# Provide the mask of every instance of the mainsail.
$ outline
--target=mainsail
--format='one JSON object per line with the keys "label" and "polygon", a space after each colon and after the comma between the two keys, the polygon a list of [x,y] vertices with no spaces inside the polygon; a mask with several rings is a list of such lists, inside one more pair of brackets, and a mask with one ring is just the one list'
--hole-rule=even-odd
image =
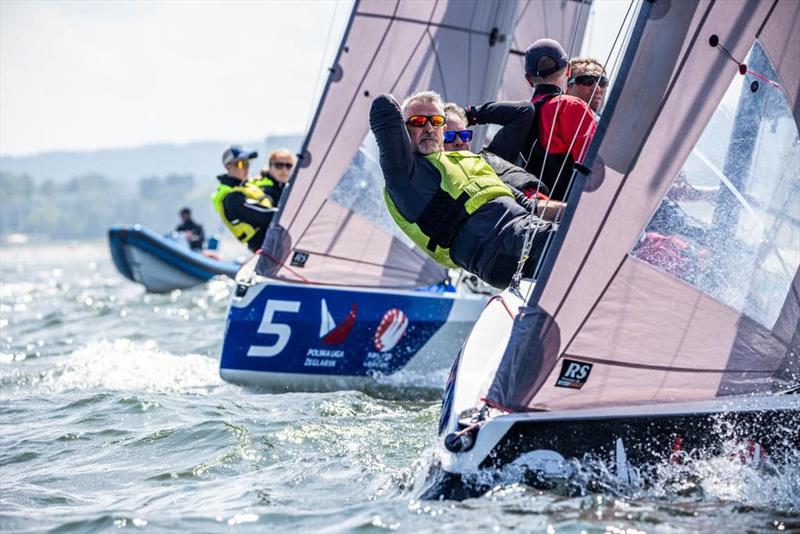
{"label": "mainsail", "polygon": [[398,0],[363,0],[356,3],[306,142],[289,192],[283,196],[279,212],[265,240],[258,268],[259,274],[291,281],[356,286],[413,287],[438,282],[444,278],[443,270],[401,236],[393,235],[393,224],[381,224],[387,217],[381,202],[383,182],[377,163],[375,142],[368,133],[367,113],[374,97],[387,91],[401,98],[415,91],[431,89],[462,106],[494,100],[504,79],[502,95],[527,100],[531,93],[524,80],[520,57],[511,57],[516,66],[504,72],[512,44],[523,48],[539,37],[551,37],[568,41],[575,38],[580,46],[589,0],[431,0],[406,2]]}
{"label": "mainsail", "polygon": [[[735,394],[776,392],[800,382],[800,178],[797,129],[800,101],[800,1],[693,0],[677,3],[664,0],[644,0],[615,84],[586,160],[592,172],[576,176],[563,223],[546,258],[528,307],[522,310],[486,399],[492,405],[512,410],[547,410],[707,399]],[[734,102],[741,96],[726,145],[714,147],[702,133],[724,119],[713,115],[723,99]],[[669,207],[681,217],[700,222],[701,235],[657,222]],[[694,169],[702,167],[710,187],[694,187],[695,206],[680,200]],[[739,124],[747,124],[754,154],[742,154]],[[660,242],[659,254],[644,254],[641,247]]]}

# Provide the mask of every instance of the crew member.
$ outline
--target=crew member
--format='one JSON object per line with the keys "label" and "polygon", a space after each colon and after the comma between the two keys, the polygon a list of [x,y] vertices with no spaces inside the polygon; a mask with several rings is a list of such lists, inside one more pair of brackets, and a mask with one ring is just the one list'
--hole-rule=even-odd
{"label": "crew member", "polygon": [[283,148],[274,151],[270,154],[268,166],[265,166],[260,172],[261,178],[254,181],[266,194],[270,196],[273,206],[277,207],[286,185],[291,175],[296,162],[294,154],[287,149]]}
{"label": "crew member", "polygon": [[567,83],[566,94],[572,96],[579,98],[588,104],[594,113],[596,121],[599,116],[598,113],[603,101],[604,94],[609,82],[603,66],[597,59],[591,58],[574,58],[570,60],[570,73]]}
{"label": "crew member", "polygon": [[552,198],[564,200],[572,174],[574,164],[582,162],[596,129],[596,122],[591,108],[581,99],[563,93],[570,73],[568,56],[558,42],[550,39],[539,39],[526,50],[525,59],[526,80],[535,89],[532,100],[535,110],[534,124],[523,155],[527,151],[527,170],[538,176],[550,189]]}
{"label": "crew member", "polygon": [[[400,228],[423,250],[440,264],[452,268],[461,267],[499,289],[507,287],[511,281],[522,252],[527,223],[530,213],[517,199],[530,205],[541,216],[552,218],[555,210],[546,211],[544,203],[531,203],[519,192],[514,192],[499,179],[496,170],[481,156],[467,151],[444,152],[444,103],[438,93],[426,91],[411,96],[404,101],[402,109],[391,95],[380,95],[373,101],[370,113],[370,125],[380,150],[380,162],[386,184],[384,198],[391,215]],[[536,261],[544,246],[545,232],[536,232],[530,256],[524,264],[522,276],[532,276]]]}
{"label": "crew member", "polygon": [[[491,103],[481,106],[479,110],[470,107],[472,113],[479,114],[486,122],[505,125],[495,136],[491,143],[479,153],[493,168],[503,182],[514,190],[519,190],[528,198],[548,199],[549,189],[536,178],[520,167],[508,163],[516,154],[504,154],[501,149],[510,146],[509,138],[525,139],[532,124],[533,106],[527,102],[510,103]],[[445,108],[446,128],[444,132],[444,151],[470,150],[470,142],[474,132],[467,128],[468,121],[467,111],[454,103],[446,103]]]}
{"label": "crew member", "polygon": [[457,104],[452,102],[447,102],[444,107],[445,121],[445,129],[443,135],[443,143],[444,151],[451,151],[470,150],[470,145],[473,135],[473,130],[467,128],[467,118],[464,109]]}
{"label": "crew member", "polygon": [[220,183],[212,198],[213,205],[227,227],[239,241],[246,244],[252,252],[260,248],[275,211],[272,200],[254,181],[248,179],[249,161],[257,157],[257,152],[247,150],[240,146],[231,146],[223,152],[222,161],[227,173],[217,177]]}
{"label": "crew member", "polygon": [[176,227],[175,231],[183,234],[191,250],[199,251],[202,250],[205,239],[203,227],[195,222],[192,218],[191,211],[188,207],[185,207],[180,210],[179,215],[181,219],[181,224]]}

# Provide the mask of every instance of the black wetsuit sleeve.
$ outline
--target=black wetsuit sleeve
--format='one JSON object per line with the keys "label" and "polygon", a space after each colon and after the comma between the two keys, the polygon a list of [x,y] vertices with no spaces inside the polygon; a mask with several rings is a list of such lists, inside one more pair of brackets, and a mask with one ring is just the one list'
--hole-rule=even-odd
{"label": "black wetsuit sleeve", "polygon": [[486,149],[487,150],[510,162],[516,162],[518,155],[522,152],[526,145],[532,129],[534,118],[534,106],[530,102],[524,101],[516,102],[491,102],[475,107],[470,107],[467,114],[470,124],[495,124],[503,126],[494,137]]}
{"label": "black wetsuit sleeve", "polygon": [[223,202],[223,206],[226,215],[231,222],[235,224],[240,221],[247,223],[255,227],[265,227],[270,223],[277,209],[273,208],[266,208],[257,204],[247,202],[245,196],[238,192],[232,192],[226,196]]}
{"label": "black wetsuit sleeve", "polygon": [[414,169],[415,161],[409,136],[404,123],[400,107],[394,98],[390,95],[382,94],[375,98],[370,109],[370,127],[376,139],[380,155],[380,163],[387,186],[406,184],[410,178]]}
{"label": "black wetsuit sleeve", "polygon": [[529,198],[523,193],[519,190],[512,186],[508,186],[514,196],[517,203],[530,212],[534,210],[536,206],[536,201]]}

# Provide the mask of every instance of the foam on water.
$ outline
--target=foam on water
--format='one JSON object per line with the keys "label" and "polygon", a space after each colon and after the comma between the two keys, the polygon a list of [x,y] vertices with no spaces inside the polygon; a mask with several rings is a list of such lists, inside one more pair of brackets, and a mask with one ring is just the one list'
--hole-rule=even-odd
{"label": "foam on water", "polygon": [[124,339],[92,343],[60,358],[57,364],[44,371],[29,373],[8,365],[0,367],[0,383],[5,385],[14,384],[28,393],[54,393],[93,390],[116,391],[141,391],[157,393],[201,393],[211,391],[224,385],[219,377],[217,360],[202,355],[192,354],[177,356],[159,349],[154,341],[134,342]]}
{"label": "foam on water", "polygon": [[662,466],[651,485],[625,486],[606,478],[608,467],[582,485],[535,490],[521,476],[499,475],[488,495],[462,503],[419,501],[420,490],[431,461],[440,403],[438,396],[403,387],[410,383],[438,391],[446,375],[384,377],[370,394],[356,392],[268,394],[222,383],[216,370],[231,282],[215,280],[205,286],[164,295],[147,295],[114,272],[105,242],[90,245],[31,247],[0,255],[3,278],[0,291],[0,365],[0,530],[5,533],[53,530],[74,532],[123,530],[214,532],[339,532],[344,531],[453,532],[532,531],[581,532],[678,532],[800,529],[797,458],[793,467],[769,463],[760,469],[723,459]]}

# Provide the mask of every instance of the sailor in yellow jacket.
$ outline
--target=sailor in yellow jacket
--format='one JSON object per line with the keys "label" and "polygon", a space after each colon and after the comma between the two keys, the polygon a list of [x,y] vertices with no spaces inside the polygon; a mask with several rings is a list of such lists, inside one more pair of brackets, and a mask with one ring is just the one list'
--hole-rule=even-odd
{"label": "sailor in yellow jacket", "polygon": [[[386,184],[384,198],[389,212],[396,223],[421,249],[443,266],[463,268],[497,288],[505,288],[510,284],[523,251],[523,244],[531,211],[541,218],[553,221],[563,204],[528,199],[523,193],[504,183],[499,176],[510,171],[525,172],[502,159],[465,151],[443,152],[443,134],[445,126],[444,103],[439,95],[429,90],[407,97],[402,109],[391,95],[380,95],[373,101],[370,113],[370,125],[380,151],[380,163]],[[547,236],[543,232],[535,235],[531,251],[522,271],[522,276],[531,277]]]}
{"label": "sailor in yellow jacket", "polygon": [[257,157],[257,152],[247,150],[240,146],[233,145],[227,148],[223,154],[222,161],[227,173],[217,176],[220,183],[212,198],[213,205],[225,225],[239,241],[247,245],[250,250],[254,252],[260,248],[276,209],[271,198],[264,189],[273,184],[269,178],[248,179],[249,161]]}

